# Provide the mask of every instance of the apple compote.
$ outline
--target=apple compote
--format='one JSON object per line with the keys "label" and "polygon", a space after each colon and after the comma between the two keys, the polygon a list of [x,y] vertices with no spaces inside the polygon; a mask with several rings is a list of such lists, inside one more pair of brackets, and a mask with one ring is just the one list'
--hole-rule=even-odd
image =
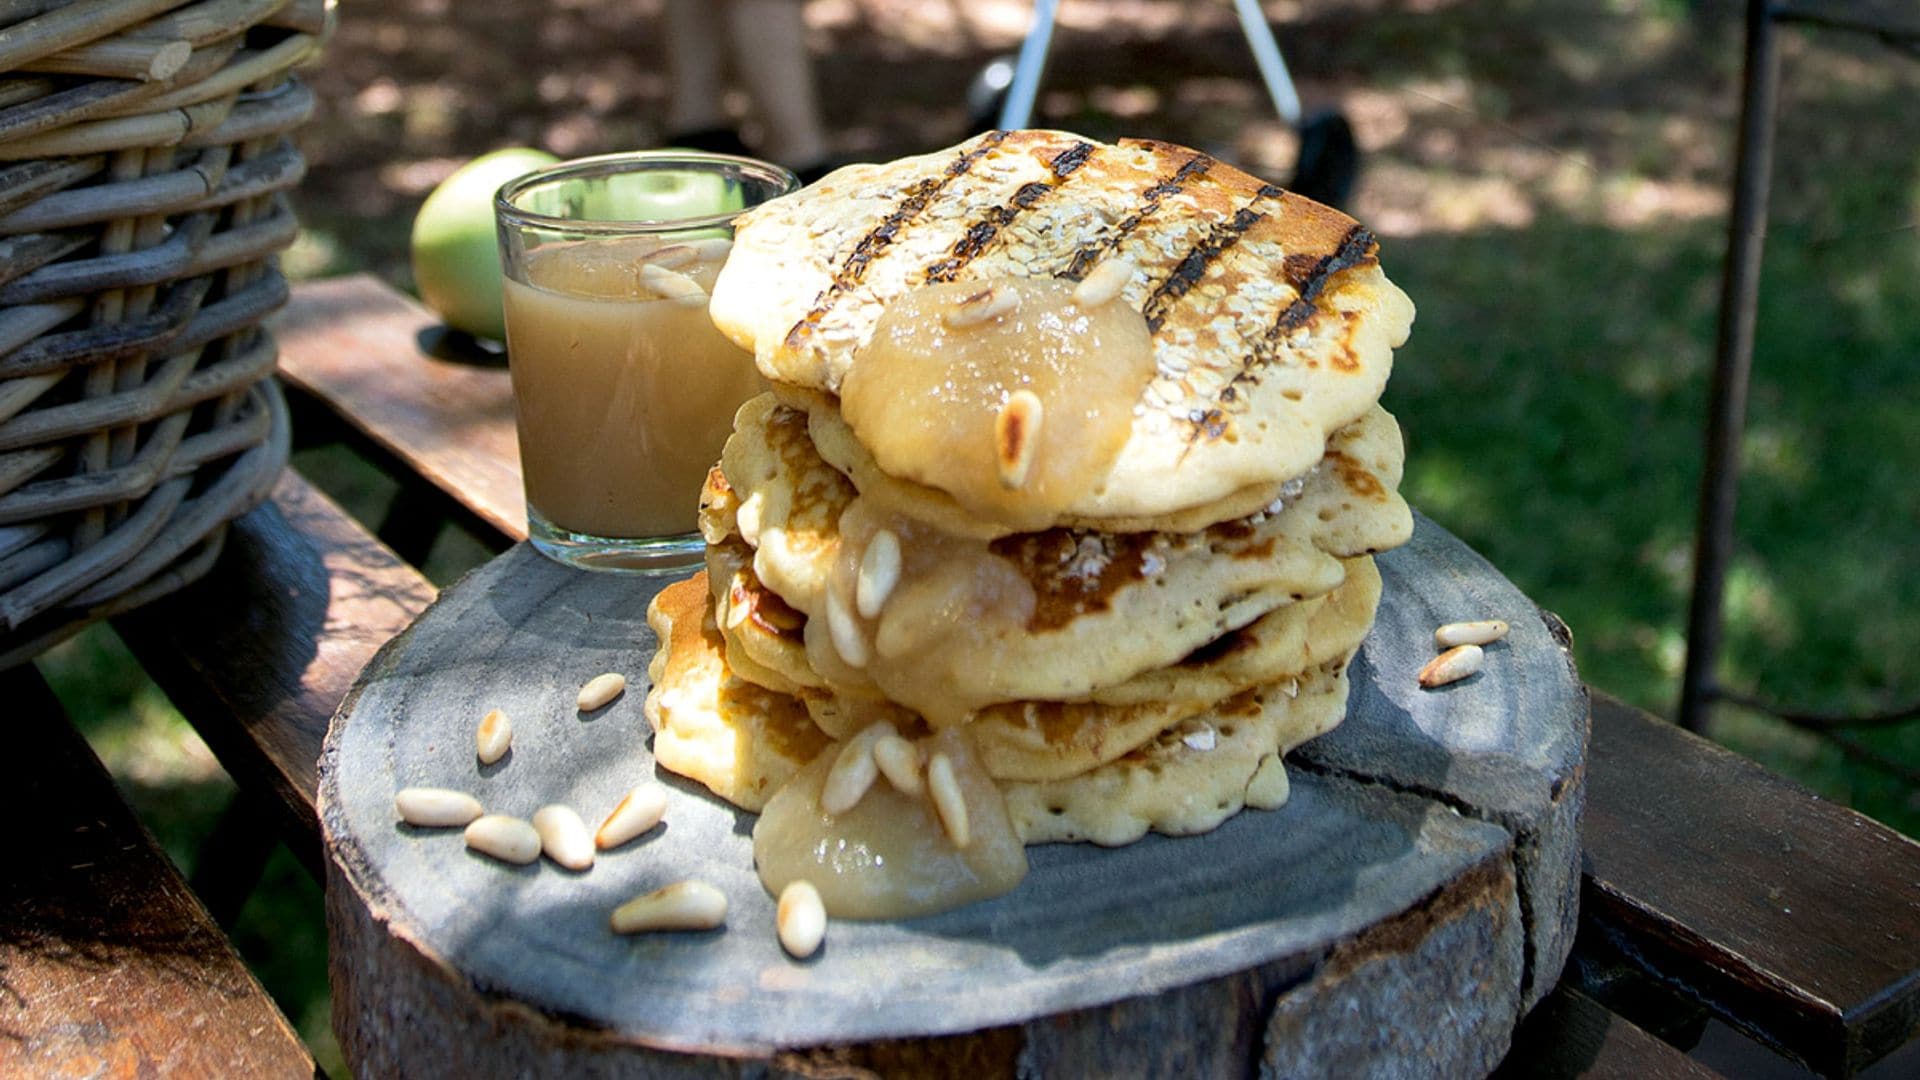
{"label": "apple compote", "polygon": [[935,284],[904,294],[883,311],[871,339],[855,356],[841,386],[841,412],[884,472],[943,490],[973,513],[1023,529],[1040,527],[1078,499],[1099,489],[1128,436],[1136,403],[1155,371],[1149,332],[1143,316],[1111,292],[1096,303],[1072,282],[1048,278]]}

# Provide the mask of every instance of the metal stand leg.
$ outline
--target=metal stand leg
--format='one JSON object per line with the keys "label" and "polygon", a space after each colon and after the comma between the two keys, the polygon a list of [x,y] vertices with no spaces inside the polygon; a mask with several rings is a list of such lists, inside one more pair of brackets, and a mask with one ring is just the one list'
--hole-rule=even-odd
{"label": "metal stand leg", "polygon": [[1678,720],[1687,730],[1702,731],[1715,689],[1714,673],[1721,644],[1724,581],[1733,546],[1733,528],[1767,212],[1779,70],[1768,0],[1748,0],[1741,117],[1727,256],[1723,280],[1695,542],[1693,586]]}
{"label": "metal stand leg", "polygon": [[1245,36],[1270,96],[1281,119],[1291,127],[1299,128],[1302,115],[1302,105],[1267,20],[1258,0],[1233,0]]}
{"label": "metal stand leg", "polygon": [[1017,59],[1014,75],[1001,110],[998,125],[1003,130],[1013,130],[1027,127],[1030,122],[1057,15],[1058,0],[1036,0],[1033,26],[1024,41]]}

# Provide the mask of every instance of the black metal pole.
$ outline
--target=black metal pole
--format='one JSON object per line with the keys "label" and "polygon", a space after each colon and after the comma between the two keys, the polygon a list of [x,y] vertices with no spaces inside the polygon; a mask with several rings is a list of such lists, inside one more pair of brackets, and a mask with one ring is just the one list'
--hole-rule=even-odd
{"label": "black metal pole", "polygon": [[1721,643],[1724,581],[1733,546],[1733,529],[1769,193],[1779,67],[1769,0],[1747,0],[1741,113],[1726,260],[1724,268],[1695,541],[1693,585],[1678,720],[1687,730],[1703,730],[1714,689],[1714,673]]}

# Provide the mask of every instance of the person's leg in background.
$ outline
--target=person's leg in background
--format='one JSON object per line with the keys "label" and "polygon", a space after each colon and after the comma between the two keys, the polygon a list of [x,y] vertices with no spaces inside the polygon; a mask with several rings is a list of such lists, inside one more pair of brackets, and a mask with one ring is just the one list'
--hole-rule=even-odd
{"label": "person's leg in background", "polygon": [[828,162],[829,152],[819,112],[810,55],[807,50],[802,0],[731,0],[725,5],[735,68],[765,129],[762,151],[766,156],[799,172],[806,180]]}
{"label": "person's leg in background", "polygon": [[747,151],[722,108],[728,27],[723,0],[668,0],[665,14],[670,73],[670,100],[666,127],[668,144],[718,152],[741,154]]}

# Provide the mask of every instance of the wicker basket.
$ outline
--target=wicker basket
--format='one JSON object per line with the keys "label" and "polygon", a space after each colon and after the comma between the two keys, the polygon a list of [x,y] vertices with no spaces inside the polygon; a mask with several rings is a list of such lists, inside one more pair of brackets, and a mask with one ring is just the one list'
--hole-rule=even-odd
{"label": "wicker basket", "polygon": [[227,523],[263,500],[284,465],[289,443],[286,406],[272,377],[277,349],[260,321],[288,297],[273,256],[293,240],[297,226],[283,195],[304,173],[304,162],[286,136],[312,113],[312,94],[289,73],[317,52],[332,27],[331,0],[0,0],[0,321],[0,669],[22,662],[93,620],[120,613],[204,575],[220,553]]}

